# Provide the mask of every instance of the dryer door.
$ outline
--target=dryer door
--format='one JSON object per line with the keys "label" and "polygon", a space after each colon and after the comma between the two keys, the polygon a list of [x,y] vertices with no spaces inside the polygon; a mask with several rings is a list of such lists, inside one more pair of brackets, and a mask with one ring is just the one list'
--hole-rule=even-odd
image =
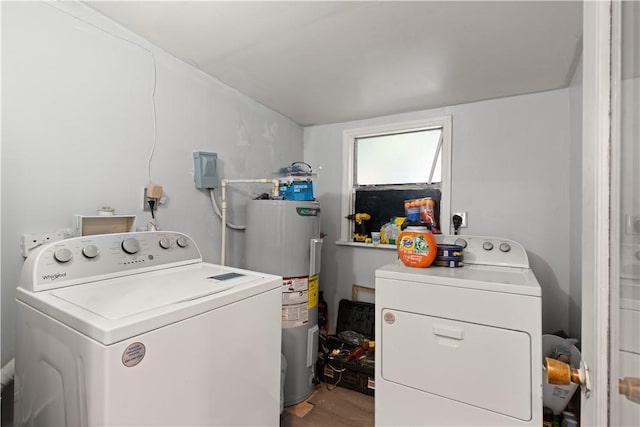
{"label": "dryer door", "polygon": [[532,418],[531,351],[530,335],[523,332],[394,310],[383,309],[382,316],[381,373],[385,380],[522,420],[527,421]]}

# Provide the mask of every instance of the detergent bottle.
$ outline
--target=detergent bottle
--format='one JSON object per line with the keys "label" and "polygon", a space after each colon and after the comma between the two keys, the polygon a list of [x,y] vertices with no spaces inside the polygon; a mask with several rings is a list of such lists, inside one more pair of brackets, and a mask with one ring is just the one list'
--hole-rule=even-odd
{"label": "detergent bottle", "polygon": [[406,265],[410,267],[418,267],[422,268],[430,266],[436,258],[437,250],[437,246],[436,241],[430,230],[430,224],[421,222],[405,221],[402,227],[403,230],[398,237],[397,244],[397,250],[400,260]]}

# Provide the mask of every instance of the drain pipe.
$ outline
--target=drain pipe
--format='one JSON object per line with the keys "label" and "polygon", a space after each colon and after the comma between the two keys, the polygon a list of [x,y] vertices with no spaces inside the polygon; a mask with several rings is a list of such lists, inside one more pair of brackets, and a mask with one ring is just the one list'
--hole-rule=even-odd
{"label": "drain pipe", "polygon": [[0,383],[1,387],[0,390],[2,390],[14,379],[15,371],[15,358],[13,358],[1,368],[0,375]]}
{"label": "drain pipe", "polygon": [[225,179],[221,180],[221,209],[222,213],[221,215],[222,219],[221,242],[221,265],[225,266],[226,240],[226,230],[227,226],[226,213],[227,208],[226,193],[226,187],[230,184],[272,184],[273,186],[272,194],[274,198],[279,197],[279,187],[280,183],[278,179],[268,179],[264,178],[262,179],[249,179],[229,180]]}

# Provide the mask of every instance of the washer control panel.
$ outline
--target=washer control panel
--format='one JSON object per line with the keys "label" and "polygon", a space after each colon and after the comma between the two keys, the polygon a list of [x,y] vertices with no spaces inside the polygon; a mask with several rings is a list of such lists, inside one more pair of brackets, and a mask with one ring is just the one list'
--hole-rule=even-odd
{"label": "washer control panel", "polygon": [[437,243],[442,244],[455,244],[463,247],[464,264],[475,264],[492,265],[514,267],[529,268],[529,264],[528,257],[524,248],[519,243],[509,239],[495,237],[450,235],[435,235]]}
{"label": "washer control panel", "polygon": [[46,245],[30,254],[23,267],[20,283],[21,288],[34,292],[131,274],[138,272],[166,268],[172,266],[201,262],[201,254],[195,242],[188,236],[177,232],[139,232],[108,234],[71,238]]}

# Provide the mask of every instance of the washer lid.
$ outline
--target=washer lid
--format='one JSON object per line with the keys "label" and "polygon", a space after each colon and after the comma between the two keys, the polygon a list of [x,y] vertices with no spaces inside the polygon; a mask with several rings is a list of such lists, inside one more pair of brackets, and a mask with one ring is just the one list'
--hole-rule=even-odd
{"label": "washer lid", "polygon": [[541,288],[531,269],[527,268],[520,268],[482,265],[467,265],[463,267],[449,268],[432,266],[428,268],[412,268],[397,262],[376,270],[376,277],[411,281],[411,282],[435,284],[500,292],[524,295],[541,296]]}
{"label": "washer lid", "polygon": [[43,292],[33,293],[18,289],[18,298],[54,318],[104,344],[110,344],[160,327],[272,289],[281,288],[281,277],[203,263],[189,265],[82,284]]}
{"label": "washer lid", "polygon": [[191,301],[218,293],[249,282],[255,281],[256,276],[239,273],[235,277],[221,280],[216,277],[228,276],[228,272],[211,267],[205,268],[199,268],[184,270],[157,271],[147,274],[134,275],[112,280],[106,280],[80,286],[75,286],[53,290],[50,294],[104,318],[114,320],[128,317],[162,307],[182,302]]}

